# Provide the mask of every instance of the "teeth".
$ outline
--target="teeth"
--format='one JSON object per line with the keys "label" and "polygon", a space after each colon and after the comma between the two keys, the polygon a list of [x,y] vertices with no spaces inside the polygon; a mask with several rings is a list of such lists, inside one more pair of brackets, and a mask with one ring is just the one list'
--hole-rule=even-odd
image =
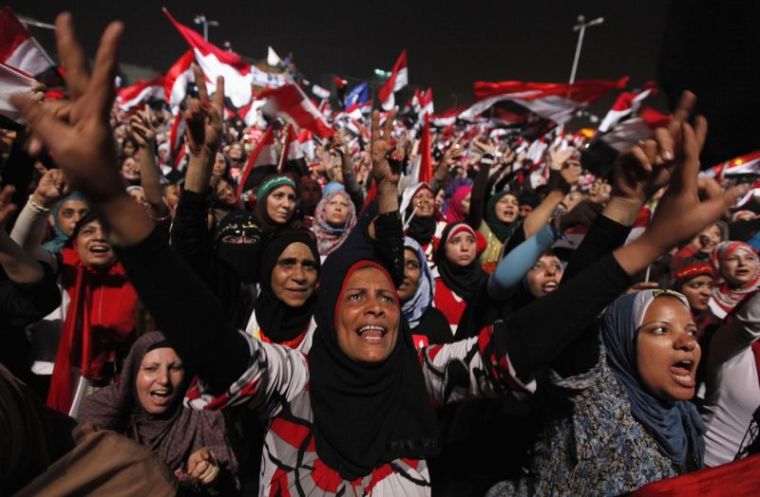
{"label": "teeth", "polygon": [[375,325],[368,325],[361,327],[358,331],[359,334],[362,335],[367,332],[377,331],[383,334],[385,333],[385,328],[381,326]]}

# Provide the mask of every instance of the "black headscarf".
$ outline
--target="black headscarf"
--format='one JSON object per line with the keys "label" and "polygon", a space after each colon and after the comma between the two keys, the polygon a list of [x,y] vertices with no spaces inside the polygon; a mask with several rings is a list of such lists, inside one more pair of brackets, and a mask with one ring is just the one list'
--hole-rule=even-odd
{"label": "black headscarf", "polygon": [[442,235],[441,240],[435,255],[435,260],[438,271],[446,286],[464,300],[470,301],[486,283],[487,279],[487,275],[481,268],[479,261],[477,257],[471,264],[465,267],[456,265],[447,259],[446,254],[446,245],[452,232],[456,228],[465,228],[477,238],[477,234],[464,222],[458,222],[447,225]]}
{"label": "black headscarf", "polygon": [[429,400],[406,319],[401,318],[396,346],[386,360],[376,363],[363,363],[354,361],[346,356],[338,344],[335,322],[344,283],[354,271],[367,267],[379,268],[391,279],[387,273],[374,259],[370,243],[361,243],[359,233],[332,254],[326,261],[319,287],[319,298],[321,303],[316,312],[317,328],[308,358],[310,367],[310,397],[314,416],[316,449],[320,458],[344,478],[350,480],[369,474],[373,468],[401,457],[422,458],[437,453],[437,420]]}
{"label": "black headscarf", "polygon": [[284,230],[273,236],[265,242],[262,252],[260,271],[260,292],[255,307],[256,319],[264,335],[274,342],[279,343],[291,340],[295,338],[306,330],[315,311],[317,299],[315,292],[301,307],[295,308],[289,306],[276,297],[272,290],[271,283],[271,275],[281,254],[293,243],[299,242],[305,244],[312,253],[318,271],[320,266],[320,257],[313,234],[307,230]]}
{"label": "black headscarf", "polygon": [[[258,274],[259,261],[261,254],[261,231],[256,222],[254,216],[246,211],[239,210],[230,213],[222,219],[216,231],[217,247],[216,251],[219,257],[232,266],[245,284],[250,284],[256,282]],[[239,244],[235,243],[224,243],[223,238],[228,235],[241,235],[253,241],[252,242]]]}
{"label": "black headscarf", "polygon": [[407,189],[404,194],[408,199],[403,218],[407,219],[411,218],[405,231],[405,234],[419,243],[420,245],[425,246],[431,242],[435,233],[437,224],[437,210],[432,216],[422,217],[414,213],[415,207],[412,201],[413,196],[423,189],[427,189],[433,192],[425,182]]}
{"label": "black headscarf", "polygon": [[509,223],[500,220],[496,214],[496,205],[501,199],[507,195],[515,196],[514,194],[508,191],[503,191],[496,194],[490,198],[486,206],[484,217],[484,219],[490,229],[502,244],[511,236],[519,225],[520,221],[518,216],[513,222]]}

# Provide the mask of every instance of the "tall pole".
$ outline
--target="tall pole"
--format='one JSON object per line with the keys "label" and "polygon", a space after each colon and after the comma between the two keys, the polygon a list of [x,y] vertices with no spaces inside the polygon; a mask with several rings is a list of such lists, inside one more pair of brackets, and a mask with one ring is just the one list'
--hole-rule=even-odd
{"label": "tall pole", "polygon": [[575,79],[586,29],[590,27],[604,23],[604,18],[600,17],[587,22],[584,15],[579,15],[577,19],[577,24],[573,27],[573,31],[579,31],[579,33],[569,81],[571,85],[575,82]]}
{"label": "tall pole", "polygon": [[215,20],[208,19],[204,14],[195,15],[194,22],[196,24],[202,25],[203,29],[203,35],[205,40],[208,41],[208,27],[211,26],[215,27],[219,25],[219,21]]}

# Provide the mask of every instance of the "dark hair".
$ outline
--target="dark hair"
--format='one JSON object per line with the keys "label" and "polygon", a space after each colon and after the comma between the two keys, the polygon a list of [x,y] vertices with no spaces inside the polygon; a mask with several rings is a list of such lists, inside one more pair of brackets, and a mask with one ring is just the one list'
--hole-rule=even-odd
{"label": "dark hair", "polygon": [[135,150],[136,152],[139,148],[139,146],[137,142],[134,137],[128,135],[122,140],[120,148],[120,154],[123,158],[123,150],[125,146],[127,143],[131,143]]}
{"label": "dark hair", "polygon": [[105,225],[94,211],[89,211],[77,222],[72,233],[71,239],[76,239],[81,229],[86,225],[91,223],[95,221],[99,222],[104,229],[107,230]]}

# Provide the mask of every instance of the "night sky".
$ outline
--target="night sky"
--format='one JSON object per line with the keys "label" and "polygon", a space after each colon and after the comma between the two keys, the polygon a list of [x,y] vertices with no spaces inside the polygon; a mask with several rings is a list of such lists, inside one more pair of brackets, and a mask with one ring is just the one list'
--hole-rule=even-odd
{"label": "night sky", "polygon": [[[578,34],[571,30],[578,14],[605,18],[604,24],[588,30],[576,79],[615,79],[629,73],[632,86],[657,78],[657,64],[669,2],[662,0],[638,0],[634,2],[614,2],[599,0],[567,1],[416,1],[353,2],[337,1],[188,1],[166,1],[165,5],[182,22],[191,26],[194,15],[204,13],[222,25],[210,29],[210,40],[220,46],[228,40],[235,51],[252,58],[264,58],[269,44],[282,56],[292,53],[301,72],[312,82],[323,82],[322,75],[330,73],[368,79],[375,67],[390,69],[401,49],[408,48],[410,83],[433,87],[437,111],[472,100],[472,81],[479,80],[567,81]],[[109,20],[120,19],[127,25],[122,47],[121,60],[164,72],[187,46],[160,11],[161,2],[83,0],[71,1],[15,0],[7,3],[18,13],[52,23],[56,13],[66,9],[74,13],[80,36],[92,56],[100,33]],[[52,35],[40,29],[33,30],[46,47],[52,47]],[[612,95],[594,110],[602,114],[611,101]]]}

